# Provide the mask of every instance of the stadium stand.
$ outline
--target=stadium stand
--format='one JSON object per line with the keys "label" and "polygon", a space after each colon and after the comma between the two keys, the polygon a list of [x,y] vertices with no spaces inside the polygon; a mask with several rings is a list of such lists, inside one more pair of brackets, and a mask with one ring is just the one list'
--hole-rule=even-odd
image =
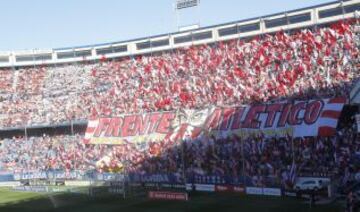
{"label": "stadium stand", "polygon": [[137,56],[110,61],[105,61],[94,64],[72,65],[56,67],[27,68],[14,71],[10,70],[2,70],[3,78],[9,80],[3,85],[4,89],[1,95],[1,126],[6,127],[28,126],[42,124],[56,124],[71,120],[84,120],[93,116],[112,116],[124,113],[132,113],[167,110],[175,110],[179,108],[203,108],[213,104],[219,106],[288,99],[304,99],[340,96],[348,96],[353,81],[359,77],[357,66],[359,58],[359,35],[354,31],[355,24],[353,20],[349,20],[314,29],[305,29],[288,32],[281,31],[274,34],[267,34],[244,40],[234,40],[206,45],[189,47],[147,56]]}
{"label": "stadium stand", "polygon": [[[353,124],[340,130],[336,136],[323,138],[319,137],[299,138],[265,138],[261,136],[251,136],[243,140],[235,135],[228,137],[208,137],[204,136],[194,141],[187,141],[183,145],[175,144],[165,147],[165,144],[150,144],[150,151],[139,152],[131,144],[114,146],[110,145],[94,145],[82,143],[81,135],[72,136],[68,135],[52,136],[45,135],[38,137],[4,139],[0,153],[2,163],[5,169],[18,173],[30,171],[64,170],[68,171],[75,170],[86,172],[95,169],[100,172],[117,172],[123,169],[123,161],[130,161],[127,167],[128,171],[146,174],[171,173],[182,177],[184,165],[187,178],[199,183],[202,182],[195,176],[232,176],[237,182],[231,181],[231,183],[244,183],[255,186],[291,186],[290,172],[294,161],[297,167],[297,176],[319,176],[323,177],[340,176],[344,182],[354,180],[355,175],[359,170],[359,158],[360,141],[356,133],[356,126]],[[182,160],[184,150],[184,163]]]}
{"label": "stadium stand", "polygon": [[[350,115],[351,121],[339,128],[335,136],[327,137],[276,137],[270,138],[259,135],[242,138],[235,135],[219,136],[205,136],[180,143],[148,142],[142,151],[138,151],[134,144],[114,145],[101,145],[87,144],[83,142],[84,130],[74,133],[48,134],[38,126],[54,126],[75,122],[79,122],[98,117],[112,117],[124,114],[185,109],[202,109],[211,106],[226,106],[272,102],[305,100],[336,97],[348,97],[352,86],[360,76],[359,67],[359,56],[360,36],[358,19],[346,19],[322,25],[256,35],[257,36],[191,46],[164,51],[118,58],[69,64],[43,65],[31,67],[3,68],[0,72],[0,128],[14,129],[39,127],[38,135],[25,135],[2,136],[0,151],[0,160],[2,168],[18,173],[33,171],[73,171],[90,172],[95,170],[101,173],[124,171],[145,174],[170,173],[180,178],[182,182],[201,183],[205,181],[201,176],[215,177],[218,182],[237,183],[260,187],[267,186],[291,187],[296,176],[323,176],[340,178],[343,185],[353,180],[359,171],[360,143],[353,114]],[[231,180],[224,178],[231,175]]]}

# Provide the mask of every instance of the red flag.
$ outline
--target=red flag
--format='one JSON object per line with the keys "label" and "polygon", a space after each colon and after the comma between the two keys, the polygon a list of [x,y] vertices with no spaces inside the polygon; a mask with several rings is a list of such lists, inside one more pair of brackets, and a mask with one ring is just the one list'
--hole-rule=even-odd
{"label": "red flag", "polygon": [[145,73],[149,74],[151,71],[151,66],[152,65],[149,64],[145,65],[144,70]]}
{"label": "red flag", "polygon": [[235,76],[236,76],[240,78],[245,79],[247,76],[245,72],[240,68],[235,68],[233,72],[234,72]]}
{"label": "red flag", "polygon": [[105,62],[107,58],[106,57],[105,55],[102,55],[100,59],[100,62]]}
{"label": "red flag", "polygon": [[97,72],[96,69],[92,69],[91,75],[94,77],[96,77]]}

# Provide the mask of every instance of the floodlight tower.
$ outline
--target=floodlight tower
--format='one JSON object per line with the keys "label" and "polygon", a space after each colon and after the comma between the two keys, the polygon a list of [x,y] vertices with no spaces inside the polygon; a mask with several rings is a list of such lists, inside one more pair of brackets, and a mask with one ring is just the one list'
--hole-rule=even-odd
{"label": "floodlight tower", "polygon": [[[183,31],[192,30],[196,29],[200,27],[200,10],[199,6],[200,4],[200,0],[175,0],[175,4],[174,8],[176,17],[176,29],[179,31]],[[194,8],[196,11],[194,15],[198,17],[193,17],[194,20],[191,21],[194,23],[188,23],[184,25],[181,22],[180,24],[181,19],[180,18],[181,12],[184,12],[185,9],[189,9],[190,8]],[[189,19],[189,14],[188,17]]]}

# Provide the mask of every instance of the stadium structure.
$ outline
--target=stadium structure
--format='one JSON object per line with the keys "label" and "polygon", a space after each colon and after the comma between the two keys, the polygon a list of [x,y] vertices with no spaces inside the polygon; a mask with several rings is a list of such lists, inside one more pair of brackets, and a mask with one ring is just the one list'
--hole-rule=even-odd
{"label": "stadium structure", "polygon": [[114,193],[132,197],[146,195],[150,198],[163,198],[188,200],[188,193],[199,191],[219,193],[230,192],[248,195],[290,196],[301,198],[315,195],[322,199],[338,199],[358,190],[360,179],[360,80],[359,62],[360,28],[360,0],[336,1],[336,2],[203,28],[113,43],[46,50],[0,52],[0,185],[19,191],[53,193],[69,191],[88,194],[92,196]]}

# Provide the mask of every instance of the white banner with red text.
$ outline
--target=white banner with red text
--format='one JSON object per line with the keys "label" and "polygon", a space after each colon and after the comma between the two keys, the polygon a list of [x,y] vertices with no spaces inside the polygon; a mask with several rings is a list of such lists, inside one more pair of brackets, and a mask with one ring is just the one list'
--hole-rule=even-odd
{"label": "white banner with red text", "polygon": [[162,200],[174,200],[187,201],[188,199],[188,194],[184,192],[173,192],[155,191],[149,191],[148,193],[148,197],[149,199]]}
{"label": "white banner with red text", "polygon": [[255,134],[260,134],[267,137],[277,136],[280,137],[290,136],[294,137],[313,136],[331,136],[335,134],[338,120],[346,100],[345,98],[334,98],[332,99],[327,99],[287,102],[282,102],[267,104],[262,104],[228,107],[214,107],[201,110],[185,110],[158,112],[139,114],[126,114],[115,117],[103,117],[93,120],[89,120],[87,129],[84,140],[85,143],[100,144],[128,144],[126,143],[138,144],[161,141],[164,142],[173,142],[185,139],[193,139],[199,136],[207,136],[226,137],[227,135],[234,134],[240,137],[244,137]]}

